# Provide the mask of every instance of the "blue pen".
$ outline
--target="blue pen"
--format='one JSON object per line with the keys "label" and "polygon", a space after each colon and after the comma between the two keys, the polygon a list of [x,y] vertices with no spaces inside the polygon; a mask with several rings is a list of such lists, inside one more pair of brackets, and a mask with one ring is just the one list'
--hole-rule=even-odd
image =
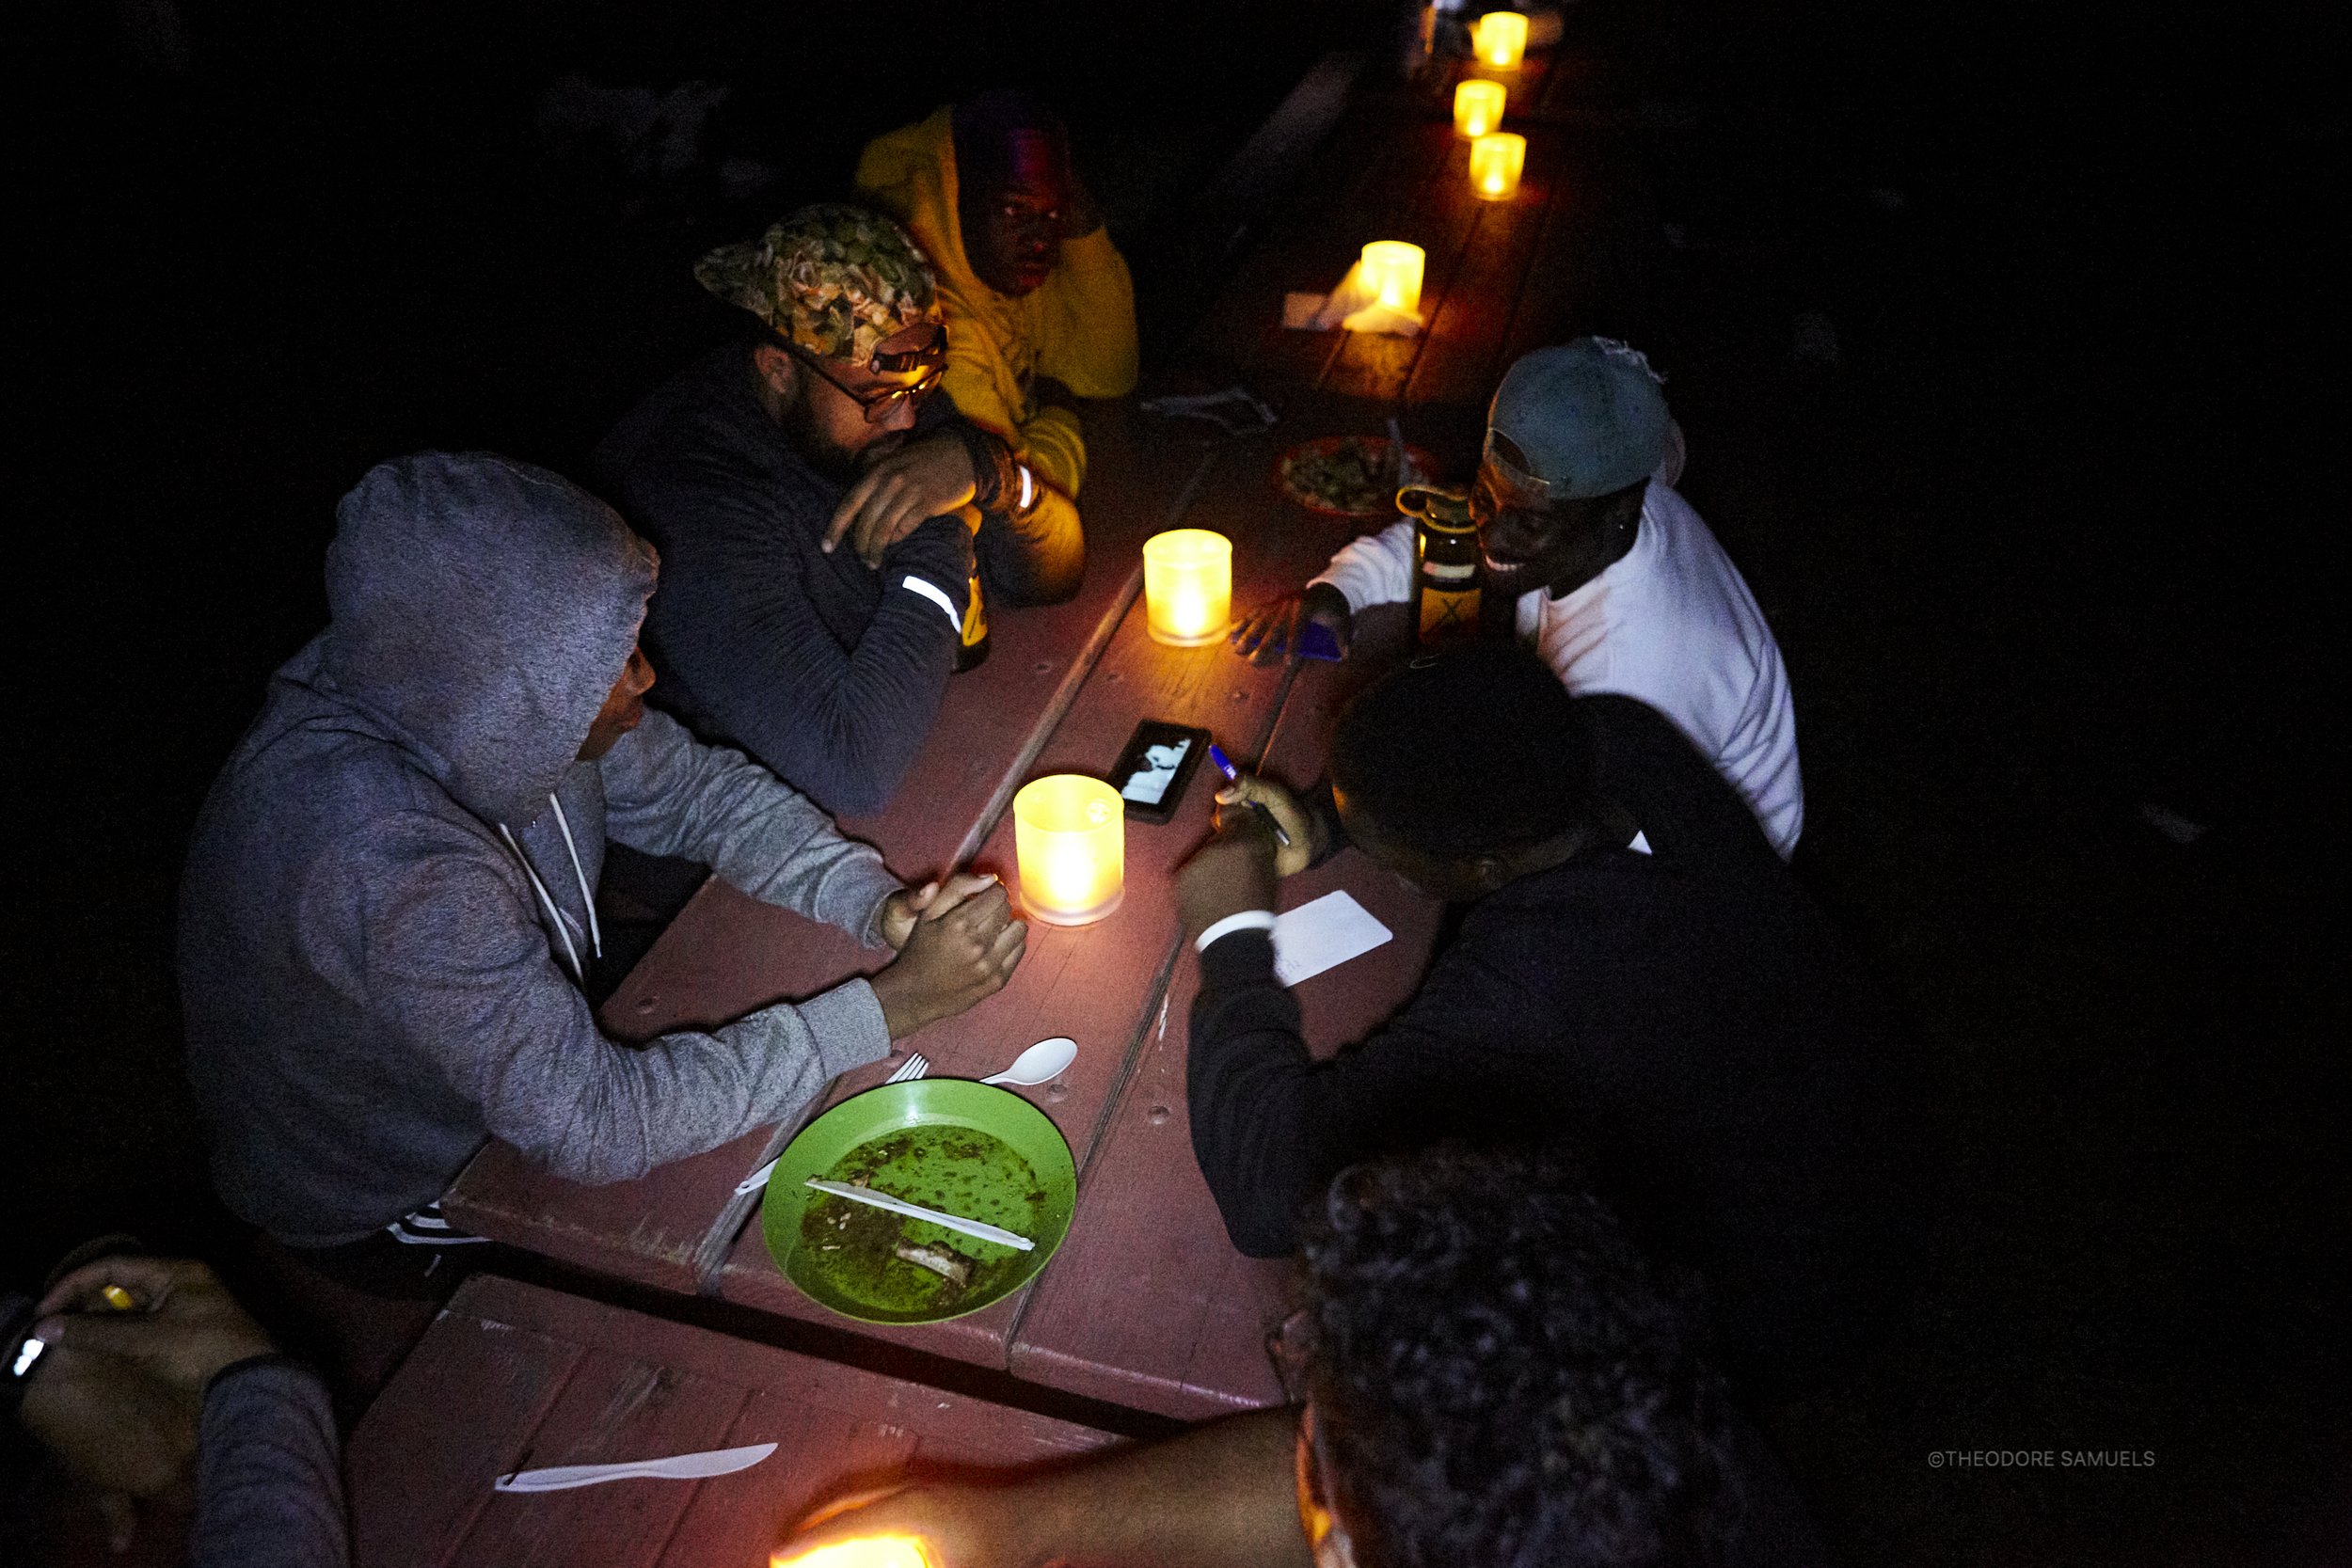
{"label": "blue pen", "polygon": [[[1211,762],[1230,783],[1237,784],[1241,777],[1235,766],[1216,743],[1212,742],[1207,752]],[[1288,847],[1292,841],[1269,809],[1261,802],[1252,800],[1246,802],[1263,816],[1280,846]]]}

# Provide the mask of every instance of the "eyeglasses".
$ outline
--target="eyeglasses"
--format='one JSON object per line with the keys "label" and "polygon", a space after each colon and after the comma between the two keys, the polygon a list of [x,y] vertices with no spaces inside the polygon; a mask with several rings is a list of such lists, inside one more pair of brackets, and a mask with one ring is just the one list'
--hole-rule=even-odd
{"label": "eyeglasses", "polygon": [[[929,323],[898,334],[875,349],[868,367],[881,373],[916,372],[918,378],[912,383],[861,389],[850,388],[827,370],[823,361],[779,333],[771,334],[784,350],[814,371],[820,378],[860,406],[866,423],[882,423],[893,416],[902,403],[915,407],[936,388],[944,377],[946,334],[943,325]],[[919,341],[908,342],[917,333],[923,334]]]}

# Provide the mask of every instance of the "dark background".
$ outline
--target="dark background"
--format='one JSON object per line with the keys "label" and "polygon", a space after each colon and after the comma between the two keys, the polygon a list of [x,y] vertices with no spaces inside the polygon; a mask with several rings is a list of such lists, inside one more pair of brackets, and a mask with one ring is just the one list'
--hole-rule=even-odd
{"label": "dark background", "polygon": [[[1806,869],[1916,1013],[1951,1182],[1922,1222],[1932,1261],[1914,1316],[1873,1366],[1772,1423],[1841,1553],[1857,1563],[2342,1561],[2352,1501],[2344,1316],[2342,854],[2338,435],[2345,258],[2325,214],[2340,206],[2345,119],[2322,8],[1743,6],[1722,0],[1583,0],[1569,29],[1623,97],[1668,111],[1621,147],[1664,226],[1640,315],[1693,450],[1686,489],[1757,587],[1793,669],[1811,805]],[[91,1230],[129,1225],[168,1249],[219,1245],[180,1069],[169,961],[178,862],[200,795],[278,663],[324,621],[320,568],[335,499],[373,460],[423,446],[493,448],[571,470],[606,422],[717,327],[686,264],[801,200],[839,193],[861,142],[975,86],[1027,82],[1062,103],[1141,283],[1149,343],[1176,342],[1200,283],[1188,201],[1325,48],[1388,49],[1390,10],[1339,0],[711,5],[255,5],[126,0],[71,10],[63,46],[24,54],[15,537],[33,565],[15,652],[6,1113],[11,1284]],[[2153,1466],[2119,1473],[1930,1470],[1930,1449],[2152,1450]],[[727,92],[670,151],[610,128],[700,82]]]}

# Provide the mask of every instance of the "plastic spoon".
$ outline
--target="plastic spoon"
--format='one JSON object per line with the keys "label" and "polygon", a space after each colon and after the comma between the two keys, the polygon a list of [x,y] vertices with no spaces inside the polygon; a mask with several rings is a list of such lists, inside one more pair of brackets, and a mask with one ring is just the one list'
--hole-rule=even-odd
{"label": "plastic spoon", "polygon": [[1056,1037],[1041,1040],[1024,1051],[1010,1067],[998,1074],[979,1080],[984,1085],[1027,1086],[1050,1082],[1062,1074],[1075,1059],[1077,1047],[1073,1039],[1066,1037]]}

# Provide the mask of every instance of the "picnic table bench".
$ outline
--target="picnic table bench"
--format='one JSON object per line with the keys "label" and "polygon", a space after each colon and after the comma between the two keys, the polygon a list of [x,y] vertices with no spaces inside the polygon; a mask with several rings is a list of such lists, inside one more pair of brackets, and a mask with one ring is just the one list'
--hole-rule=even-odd
{"label": "picnic table bench", "polygon": [[[1221,645],[1178,650],[1149,640],[1139,591],[1143,539],[1173,526],[1211,528],[1233,540],[1235,610],[1299,585],[1363,525],[1309,514],[1279,494],[1272,472],[1282,450],[1315,435],[1379,433],[1392,413],[1460,480],[1474,463],[1485,398],[1512,356],[1569,334],[1638,202],[1600,176],[1582,148],[1597,117],[1573,101],[1574,66],[1535,58],[1515,74],[1507,125],[1529,137],[1527,168],[1516,201],[1477,200],[1447,110],[1458,67],[1403,88],[1360,92],[1297,183],[1301,192],[1209,311],[1169,373],[1187,387],[1243,382],[1281,409],[1274,431],[1238,437],[1143,413],[1128,399],[1089,410],[1088,571],[1070,604],[993,614],[991,660],[954,680],[934,730],[887,809],[843,824],[912,882],[965,862],[1016,882],[1008,806],[1018,784],[1047,772],[1102,772],[1145,718],[1208,728],[1237,760],[1306,784],[1321,775],[1325,727],[1356,666],[1252,666]],[[984,1077],[1046,1036],[1075,1038],[1079,1056],[1060,1081],[1022,1091],[1056,1123],[1078,1164],[1080,1198],[1068,1241],[1034,1282],[986,1309],[945,1323],[857,1332],[1075,1393],[1186,1418],[1263,1404],[1279,1397],[1263,1343],[1291,1295],[1288,1265],[1245,1260],[1232,1247],[1192,1157],[1184,1094],[1186,1016],[1199,975],[1178,930],[1172,874],[1207,832],[1215,778],[1199,778],[1168,824],[1127,823],[1124,904],[1104,922],[1075,929],[1033,923],[1025,960],[999,995],[900,1043],[930,1057],[933,1075]],[[444,1202],[467,1228],[600,1275],[724,1300],[781,1319],[844,1324],[784,1279],[737,1184],[786,1144],[799,1123],[784,1123],[627,1183],[589,1188],[549,1176],[497,1142],[478,1155]],[[606,1028],[625,1039],[724,1020],[877,966],[848,939],[712,881],[706,884],[602,1010]],[[1343,888],[1394,933],[1391,944],[1297,988],[1311,1047],[1326,1054],[1368,1032],[1412,992],[1434,943],[1439,910],[1353,849],[1283,886],[1284,908]],[[1279,324],[1285,291],[1330,289],[1373,238],[1407,238],[1428,251],[1419,338],[1285,331]],[[843,1075],[810,1114],[886,1078],[888,1062]]]}
{"label": "picnic table bench", "polygon": [[[761,1564],[792,1523],[827,1496],[888,1481],[917,1467],[1008,1467],[1070,1456],[1118,1441],[1104,1432],[489,1275],[467,1280],[358,1427],[345,1453],[354,1560],[358,1568],[528,1568],[534,1564],[697,1568]],[[493,1481],[516,1469],[650,1459],[771,1442],[775,1452],[738,1473],[698,1481],[635,1480],[545,1493],[498,1493]]]}

